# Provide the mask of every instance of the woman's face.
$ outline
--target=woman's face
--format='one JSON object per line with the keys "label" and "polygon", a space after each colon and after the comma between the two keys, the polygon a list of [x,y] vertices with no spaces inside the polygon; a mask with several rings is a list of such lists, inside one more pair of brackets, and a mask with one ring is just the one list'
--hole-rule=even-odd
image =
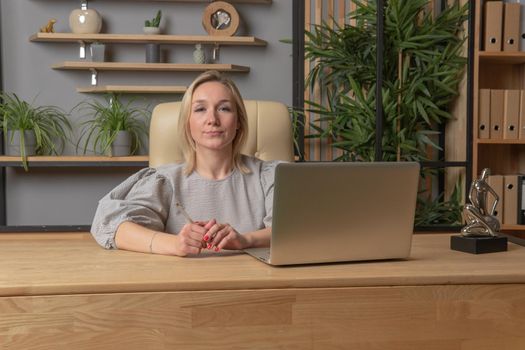
{"label": "woman's face", "polygon": [[208,150],[231,151],[233,142],[238,128],[238,121],[236,107],[229,89],[221,83],[217,82],[206,82],[197,87],[193,92],[189,122],[191,135],[196,145],[197,151],[208,149]]}

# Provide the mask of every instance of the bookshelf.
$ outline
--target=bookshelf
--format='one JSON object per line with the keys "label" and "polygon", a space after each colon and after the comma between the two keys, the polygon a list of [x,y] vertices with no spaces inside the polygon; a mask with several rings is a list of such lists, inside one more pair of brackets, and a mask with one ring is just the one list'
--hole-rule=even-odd
{"label": "bookshelf", "polygon": [[[502,51],[490,51],[485,49],[485,26],[488,22],[485,14],[487,1],[481,0],[475,0],[474,64],[473,69],[473,114],[472,173],[473,177],[478,178],[484,168],[489,168],[492,175],[500,175],[504,176],[525,174],[525,138],[521,138],[518,131],[515,136],[493,136],[494,128],[492,118],[489,125],[483,121],[482,115],[487,115],[490,104],[486,103],[481,90],[525,90],[525,51],[504,51],[502,46]],[[525,231],[525,225],[502,221],[502,231]],[[507,121],[503,121],[508,114],[503,112],[501,129],[508,129]],[[490,127],[489,135],[482,133],[483,127]],[[505,30],[504,15],[502,21],[502,35]],[[503,195],[509,191],[503,184]],[[506,205],[504,198],[500,198],[501,204]],[[491,98],[491,104],[495,103]],[[502,38],[503,43],[506,38]]]}

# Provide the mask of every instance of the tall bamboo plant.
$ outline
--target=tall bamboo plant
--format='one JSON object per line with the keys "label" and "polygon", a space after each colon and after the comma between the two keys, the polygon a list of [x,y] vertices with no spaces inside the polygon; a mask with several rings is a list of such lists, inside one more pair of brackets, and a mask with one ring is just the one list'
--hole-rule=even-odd
{"label": "tall bamboo plant", "polygon": [[[466,36],[462,27],[467,17],[468,5],[460,6],[457,0],[438,14],[431,13],[429,0],[387,0],[385,6],[382,100],[384,112],[382,143],[382,161],[423,161],[432,158],[429,149],[440,150],[436,140],[440,127],[453,117],[448,109],[458,94],[458,85],[462,77],[467,59],[461,55]],[[305,57],[315,63],[307,78],[307,88],[313,89],[318,85],[324,102],[305,101],[310,112],[317,116],[322,123],[311,123],[313,133],[307,137],[333,140],[332,146],[341,150],[343,155],[335,160],[350,161],[373,161],[375,156],[376,128],[375,100],[376,96],[376,1],[351,0],[355,5],[355,10],[349,13],[350,25],[332,27],[326,23],[312,27],[311,31],[306,32]],[[457,215],[446,220],[460,222],[460,210]],[[420,223],[429,224],[436,221],[419,218]],[[429,210],[420,202],[420,214]],[[429,206],[437,205],[433,202]]]}

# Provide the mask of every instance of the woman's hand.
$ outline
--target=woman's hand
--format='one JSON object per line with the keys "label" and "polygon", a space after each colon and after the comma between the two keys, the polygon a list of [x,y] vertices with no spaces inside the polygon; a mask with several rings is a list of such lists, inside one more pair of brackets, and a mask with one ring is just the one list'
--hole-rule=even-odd
{"label": "woman's hand", "polygon": [[250,243],[248,237],[237,232],[233,227],[228,224],[222,224],[214,223],[209,229],[203,237],[203,240],[207,243],[206,248],[218,251],[222,249],[240,250],[249,247]]}
{"label": "woman's hand", "polygon": [[204,246],[203,243],[205,234],[216,224],[216,220],[211,220],[206,223],[200,222],[185,224],[177,236],[175,244],[175,250],[174,254],[180,256],[185,256],[189,254],[198,254]]}

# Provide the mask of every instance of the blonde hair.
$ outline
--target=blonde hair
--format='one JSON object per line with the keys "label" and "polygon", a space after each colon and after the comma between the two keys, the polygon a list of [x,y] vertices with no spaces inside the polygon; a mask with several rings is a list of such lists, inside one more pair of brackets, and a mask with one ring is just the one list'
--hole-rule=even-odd
{"label": "blonde hair", "polygon": [[243,164],[242,159],[241,150],[246,141],[248,132],[248,123],[246,109],[240,93],[234,82],[217,71],[211,70],[200,74],[187,89],[182,99],[178,124],[178,128],[184,159],[186,164],[185,173],[189,174],[195,169],[196,163],[196,147],[195,142],[191,136],[189,121],[191,114],[191,104],[195,90],[201,85],[208,82],[218,82],[227,87],[232,96],[238,121],[238,127],[235,137],[232,142],[232,165],[243,173],[250,173],[249,169]]}

